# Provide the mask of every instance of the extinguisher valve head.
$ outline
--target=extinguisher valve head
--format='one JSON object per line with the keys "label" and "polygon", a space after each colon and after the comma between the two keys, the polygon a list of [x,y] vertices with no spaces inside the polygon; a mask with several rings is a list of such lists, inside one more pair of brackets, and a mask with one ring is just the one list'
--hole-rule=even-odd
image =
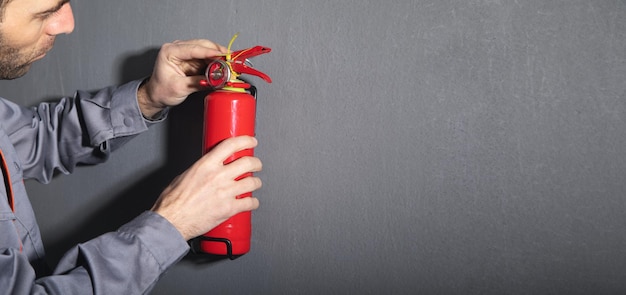
{"label": "extinguisher valve head", "polygon": [[256,46],[246,49],[233,52],[229,51],[233,43],[239,34],[235,34],[228,45],[227,54],[216,58],[209,63],[205,72],[205,79],[199,82],[203,86],[211,87],[214,89],[220,89],[226,87],[229,89],[237,91],[245,91],[242,89],[249,89],[251,85],[242,81],[237,79],[240,75],[245,74],[256,76],[269,83],[273,82],[267,74],[255,69],[249,59],[259,55],[271,52],[271,48],[262,46]]}

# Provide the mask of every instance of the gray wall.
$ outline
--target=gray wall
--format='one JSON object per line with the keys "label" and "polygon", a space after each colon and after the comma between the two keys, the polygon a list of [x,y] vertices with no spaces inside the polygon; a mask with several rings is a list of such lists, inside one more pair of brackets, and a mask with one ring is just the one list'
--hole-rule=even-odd
{"label": "gray wall", "polygon": [[[254,214],[252,252],[234,261],[209,259],[190,255],[165,275],[153,294],[613,294],[626,292],[626,38],[626,1],[443,1],[439,0],[353,1],[272,0],[268,1],[133,0],[73,1],[78,29],[71,35],[59,39],[55,49],[24,78],[14,82],[2,82],[2,95],[29,104],[73,93],[75,89],[95,89],[148,75],[158,46],[171,40],[205,37],[226,45],[235,32],[241,33],[234,46],[237,50],[260,44],[273,48],[273,53],[253,59],[254,65],[275,79],[271,86],[252,78],[259,90],[257,155],[264,161],[264,186],[256,195],[263,204]],[[174,111],[169,122],[156,127],[118,151],[112,161],[97,167],[80,167],[73,176],[59,176],[50,186],[28,181],[52,264],[70,245],[113,229],[149,207],[165,185],[200,155],[202,96],[197,95]]]}

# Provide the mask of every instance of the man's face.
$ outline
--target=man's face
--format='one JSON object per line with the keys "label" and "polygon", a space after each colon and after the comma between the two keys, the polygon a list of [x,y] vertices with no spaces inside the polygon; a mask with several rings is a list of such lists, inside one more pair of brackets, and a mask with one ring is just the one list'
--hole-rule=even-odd
{"label": "man's face", "polygon": [[25,75],[33,62],[44,57],[54,44],[55,36],[63,33],[68,34],[74,30],[74,20],[69,0],[11,0],[6,6],[0,22],[0,79],[14,79]]}

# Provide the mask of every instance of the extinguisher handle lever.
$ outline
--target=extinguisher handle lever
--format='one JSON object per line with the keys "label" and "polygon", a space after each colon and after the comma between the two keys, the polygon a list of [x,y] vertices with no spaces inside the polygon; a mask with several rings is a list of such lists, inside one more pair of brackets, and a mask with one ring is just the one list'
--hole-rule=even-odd
{"label": "extinguisher handle lever", "polygon": [[232,53],[231,52],[232,60],[235,61],[240,60],[244,60],[250,58],[263,54],[271,52],[271,48],[258,45],[247,49],[239,50]]}
{"label": "extinguisher handle lever", "polygon": [[226,60],[226,62],[230,62],[230,66],[235,73],[242,74],[246,74],[253,75],[259,77],[268,83],[272,82],[271,78],[266,74],[253,68],[246,63],[248,59],[259,55],[264,54],[271,52],[271,48],[258,45],[247,49],[236,51],[230,54],[231,60]]}

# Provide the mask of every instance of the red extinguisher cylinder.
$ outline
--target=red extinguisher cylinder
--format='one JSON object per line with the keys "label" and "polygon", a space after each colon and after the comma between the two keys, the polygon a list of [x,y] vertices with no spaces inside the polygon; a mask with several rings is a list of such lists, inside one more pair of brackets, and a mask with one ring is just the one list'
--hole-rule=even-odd
{"label": "red extinguisher cylinder", "polygon": [[[206,96],[205,101],[204,137],[203,154],[208,152],[220,142],[228,138],[243,135],[255,136],[255,128],[256,100],[254,96],[246,92],[237,92],[225,90],[217,90]],[[250,250],[251,230],[251,211],[240,213],[230,218],[204,235],[207,239],[202,239],[199,246],[201,251],[209,254],[237,256],[245,254]],[[227,164],[244,156],[253,156],[253,149],[247,149],[236,153],[223,162]],[[252,197],[252,192],[237,196],[237,198]],[[252,173],[247,173],[235,179],[238,180],[252,175]]]}

